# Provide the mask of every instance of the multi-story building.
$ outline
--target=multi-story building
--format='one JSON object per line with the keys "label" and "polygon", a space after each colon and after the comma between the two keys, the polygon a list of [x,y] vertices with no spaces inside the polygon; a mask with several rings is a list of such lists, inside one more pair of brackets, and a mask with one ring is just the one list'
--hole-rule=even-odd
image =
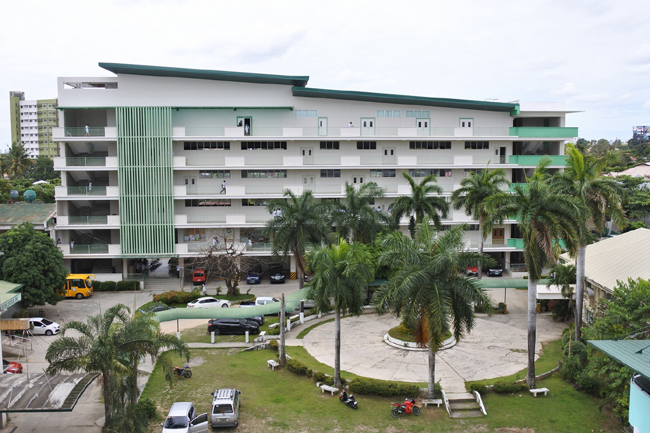
{"label": "multi-story building", "polygon": [[[269,240],[264,237],[263,226],[272,215],[267,210],[268,199],[281,198],[285,188],[299,194],[309,189],[319,198],[343,198],[345,181],[357,185],[373,181],[383,188],[386,196],[375,204],[385,212],[396,197],[411,193],[402,171],[418,178],[434,173],[447,198],[469,172],[486,168],[504,168],[512,182],[522,182],[542,157],[550,156],[553,169],[562,169],[565,142],[578,135],[577,128],[564,126],[566,111],[561,104],[478,101],[309,88],[306,77],[99,63],[117,77],[58,78],[58,96],[62,127],[52,129],[61,155],[55,159],[55,169],[62,171],[62,185],[56,189],[58,237],[62,238],[65,261],[72,271],[105,271],[113,266],[126,272],[128,258],[179,257],[179,261],[198,255],[215,236],[239,242],[249,255],[270,255]],[[521,235],[514,221],[507,221],[490,232],[484,248],[511,270],[523,263]],[[468,223],[467,246],[478,248],[478,225],[461,210],[451,212],[444,225]],[[400,229],[406,232],[408,223],[405,218]],[[226,192],[221,192],[222,181],[226,180]],[[287,265],[295,272],[294,262]]]}
{"label": "multi-story building", "polygon": [[53,140],[51,129],[58,126],[58,113],[56,109],[57,103],[57,99],[32,100],[27,102],[24,98],[24,92],[11,91],[10,94],[10,118],[11,124],[12,142],[22,142],[31,159],[43,155],[52,158],[58,155],[57,149],[57,145]]}

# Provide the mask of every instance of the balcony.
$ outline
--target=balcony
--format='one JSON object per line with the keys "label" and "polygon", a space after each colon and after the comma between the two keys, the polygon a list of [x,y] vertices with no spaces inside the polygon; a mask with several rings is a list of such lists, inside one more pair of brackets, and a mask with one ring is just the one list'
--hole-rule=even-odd
{"label": "balcony", "polygon": [[116,256],[120,254],[120,244],[76,244],[72,250],[69,245],[58,245],[65,257],[79,255],[103,255]]}
{"label": "balcony", "polygon": [[508,159],[508,164],[516,164],[522,166],[530,166],[534,167],[538,164],[541,159],[545,159],[547,158],[551,159],[551,166],[564,166],[566,162],[565,161],[565,155],[510,155]]}
{"label": "balcony", "polygon": [[119,226],[119,215],[105,215],[83,216],[66,216],[62,215],[57,217],[57,226],[80,225],[86,226],[95,225],[102,225]]}
{"label": "balcony", "polygon": [[578,127],[509,127],[509,136],[513,137],[528,138],[551,138],[570,139],[578,137]]}
{"label": "balcony", "polygon": [[54,157],[54,170],[61,170],[69,169],[76,170],[85,170],[85,167],[104,167],[108,169],[117,169],[117,157]]}
{"label": "balcony", "polygon": [[86,129],[83,125],[82,127],[52,127],[52,135],[55,140],[87,141],[93,141],[116,140],[116,127],[89,127],[86,134]]}
{"label": "balcony", "polygon": [[518,249],[519,250],[523,250],[524,246],[523,243],[523,239],[519,238],[509,238],[511,239],[507,239],[507,247],[512,248]]}
{"label": "balcony", "polygon": [[75,198],[84,197],[90,198],[94,197],[111,198],[118,198],[118,186],[94,186],[90,187],[86,186],[55,186],[55,199]]}

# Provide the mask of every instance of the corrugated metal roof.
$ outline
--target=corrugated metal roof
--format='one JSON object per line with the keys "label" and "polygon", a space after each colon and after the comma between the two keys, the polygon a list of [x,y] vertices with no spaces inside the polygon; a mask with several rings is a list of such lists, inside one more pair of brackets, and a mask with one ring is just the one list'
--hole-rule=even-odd
{"label": "corrugated metal roof", "polygon": [[615,360],[650,380],[650,340],[589,340],[588,343]]}
{"label": "corrugated metal roof", "polygon": [[18,225],[26,221],[34,225],[42,225],[52,218],[56,215],[56,203],[29,203],[19,202],[11,204],[0,204],[0,225]]}
{"label": "corrugated metal roof", "polygon": [[617,280],[626,282],[628,278],[637,279],[650,279],[650,229],[641,228],[587,246],[586,251],[585,276],[598,284],[611,290],[617,285]]}
{"label": "corrugated metal roof", "polygon": [[2,280],[0,280],[0,300],[3,302],[0,306],[0,310],[4,310],[10,307],[21,300],[21,295],[20,290],[23,286],[23,284],[17,284]]}

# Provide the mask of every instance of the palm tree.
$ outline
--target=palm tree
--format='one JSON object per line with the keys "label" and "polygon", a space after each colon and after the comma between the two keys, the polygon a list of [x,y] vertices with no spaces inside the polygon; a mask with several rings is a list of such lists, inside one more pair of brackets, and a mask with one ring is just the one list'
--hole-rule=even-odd
{"label": "palm tree", "polygon": [[568,265],[562,264],[558,264],[552,268],[550,273],[548,287],[553,286],[559,287],[561,289],[561,293],[563,297],[568,299],[568,308],[572,311],[575,317],[576,312],[573,297],[573,289],[572,285],[576,285],[576,269],[575,265],[569,264]]}
{"label": "palm tree", "polygon": [[13,142],[8,153],[9,161],[9,175],[10,179],[14,180],[18,178],[25,172],[26,168],[30,166],[33,162],[29,157],[28,153],[21,142]]}
{"label": "palm tree", "polygon": [[431,174],[423,178],[419,184],[407,173],[403,171],[404,178],[409,182],[412,192],[410,196],[399,196],[393,203],[390,208],[396,225],[398,225],[401,218],[407,215],[409,216],[409,224],[408,228],[412,238],[414,238],[416,225],[426,217],[430,218],[439,230],[441,227],[441,217],[446,217],[449,210],[449,206],[445,199],[441,196],[443,190],[437,183],[436,176]]}
{"label": "palm tree", "polygon": [[574,254],[577,249],[578,238],[583,210],[580,203],[569,195],[558,193],[549,186],[546,168],[550,163],[550,159],[546,158],[541,160],[531,178],[527,178],[527,184],[515,185],[513,193],[501,193],[486,199],[486,208],[500,224],[506,219],[516,218],[523,235],[523,253],[528,272],[528,362],[527,385],[532,389],[535,385],[535,368],[536,318],[537,282],[542,277],[543,268],[555,264],[558,244],[561,239],[570,253]]}
{"label": "palm tree", "polygon": [[603,234],[605,221],[608,214],[621,228],[627,224],[622,206],[622,189],[613,179],[600,176],[601,167],[599,162],[591,158],[586,159],[580,151],[572,144],[568,144],[565,151],[566,155],[566,167],[564,172],[556,173],[552,180],[553,187],[562,193],[572,196],[582,204],[587,211],[583,214],[576,265],[576,304],[575,325],[575,338],[577,342],[580,338],[582,323],[585,268],[586,246],[591,243],[592,237],[588,227],[593,226],[598,233]]}
{"label": "palm tree", "polygon": [[[85,323],[74,321],[65,324],[61,331],[61,337],[53,341],[46,353],[46,359],[50,364],[47,370],[48,374],[56,374],[62,371],[84,371],[88,373],[100,373],[102,377],[102,382],[105,416],[105,431],[110,422],[113,411],[112,407],[111,384],[114,376],[128,375],[129,369],[119,362],[120,350],[116,336],[115,327],[119,327],[129,322],[129,309],[121,303],[110,308],[103,314],[88,317]],[[66,334],[71,330],[77,331],[81,335],[77,337],[71,337]]]}
{"label": "palm tree", "polygon": [[2,179],[7,175],[9,174],[10,166],[10,161],[9,154],[7,153],[4,153],[0,154],[0,179]]}
{"label": "palm tree", "polygon": [[383,190],[373,182],[366,183],[357,189],[354,185],[346,182],[345,187],[345,197],[336,203],[332,215],[332,219],[337,232],[338,236],[352,242],[370,243],[390,222],[387,214],[383,212],[378,212],[373,206],[376,199],[383,197]]}
{"label": "palm tree", "polygon": [[489,214],[486,209],[485,203],[488,198],[502,192],[502,188],[510,184],[503,169],[489,170],[489,162],[487,168],[478,172],[470,172],[469,176],[463,179],[460,184],[460,188],[455,190],[452,194],[452,202],[455,209],[464,207],[466,215],[474,217],[473,219],[479,221],[479,239],[478,252],[483,254],[483,249],[484,241],[491,230],[492,226],[492,221]]}
{"label": "palm tree", "polygon": [[391,312],[402,318],[404,326],[414,331],[416,342],[422,347],[429,346],[429,376],[427,398],[435,398],[435,356],[448,331],[453,332],[454,337],[459,340],[474,327],[473,302],[483,305],[491,302],[486,294],[475,285],[475,280],[464,275],[462,271],[471,263],[489,264],[493,259],[480,254],[466,251],[464,247],[463,232],[465,226],[457,226],[437,236],[427,219],[417,225],[414,240],[397,232],[388,234],[382,243],[386,251],[380,258],[380,263],[390,265],[394,273],[387,283],[379,288],[374,299],[378,314]]}
{"label": "palm tree", "polygon": [[330,206],[328,202],[315,200],[311,191],[305,191],[302,195],[297,196],[287,189],[284,194],[286,199],[270,201],[268,208],[270,213],[279,210],[267,224],[266,228],[267,232],[272,238],[273,255],[287,258],[290,253],[294,255],[298,272],[299,288],[303,288],[306,264],[305,259],[305,253],[307,248],[312,245],[318,245],[324,242],[330,244],[331,232],[331,226],[327,217]]}
{"label": "palm tree", "polygon": [[375,278],[369,254],[362,245],[354,244],[348,244],[344,239],[340,239],[338,244],[317,249],[310,254],[311,269],[315,272],[311,282],[309,297],[315,300],[316,304],[320,311],[329,311],[332,305],[335,311],[335,363],[334,386],[340,387],[341,383],[340,376],[341,314],[361,314],[366,296],[367,284]]}

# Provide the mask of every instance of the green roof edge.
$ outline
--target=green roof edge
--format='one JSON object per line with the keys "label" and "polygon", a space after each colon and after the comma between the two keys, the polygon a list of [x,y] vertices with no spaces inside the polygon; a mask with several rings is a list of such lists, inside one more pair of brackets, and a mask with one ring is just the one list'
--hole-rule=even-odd
{"label": "green roof edge", "polygon": [[304,97],[323,98],[388,103],[443,107],[454,108],[461,108],[481,110],[507,112],[511,113],[514,112],[518,113],[519,108],[519,104],[515,103],[509,103],[442,98],[423,97],[417,96],[377,93],[353,91],[348,91],[324,89],[308,88],[293,86],[292,90],[293,96]]}
{"label": "green roof edge", "polygon": [[99,62],[100,67],[116,74],[126,74],[150,76],[172,77],[228,81],[243,82],[263,84],[279,84],[297,86],[306,86],[310,76],[293,76],[265,74],[211,70],[195,69],[128,64]]}

